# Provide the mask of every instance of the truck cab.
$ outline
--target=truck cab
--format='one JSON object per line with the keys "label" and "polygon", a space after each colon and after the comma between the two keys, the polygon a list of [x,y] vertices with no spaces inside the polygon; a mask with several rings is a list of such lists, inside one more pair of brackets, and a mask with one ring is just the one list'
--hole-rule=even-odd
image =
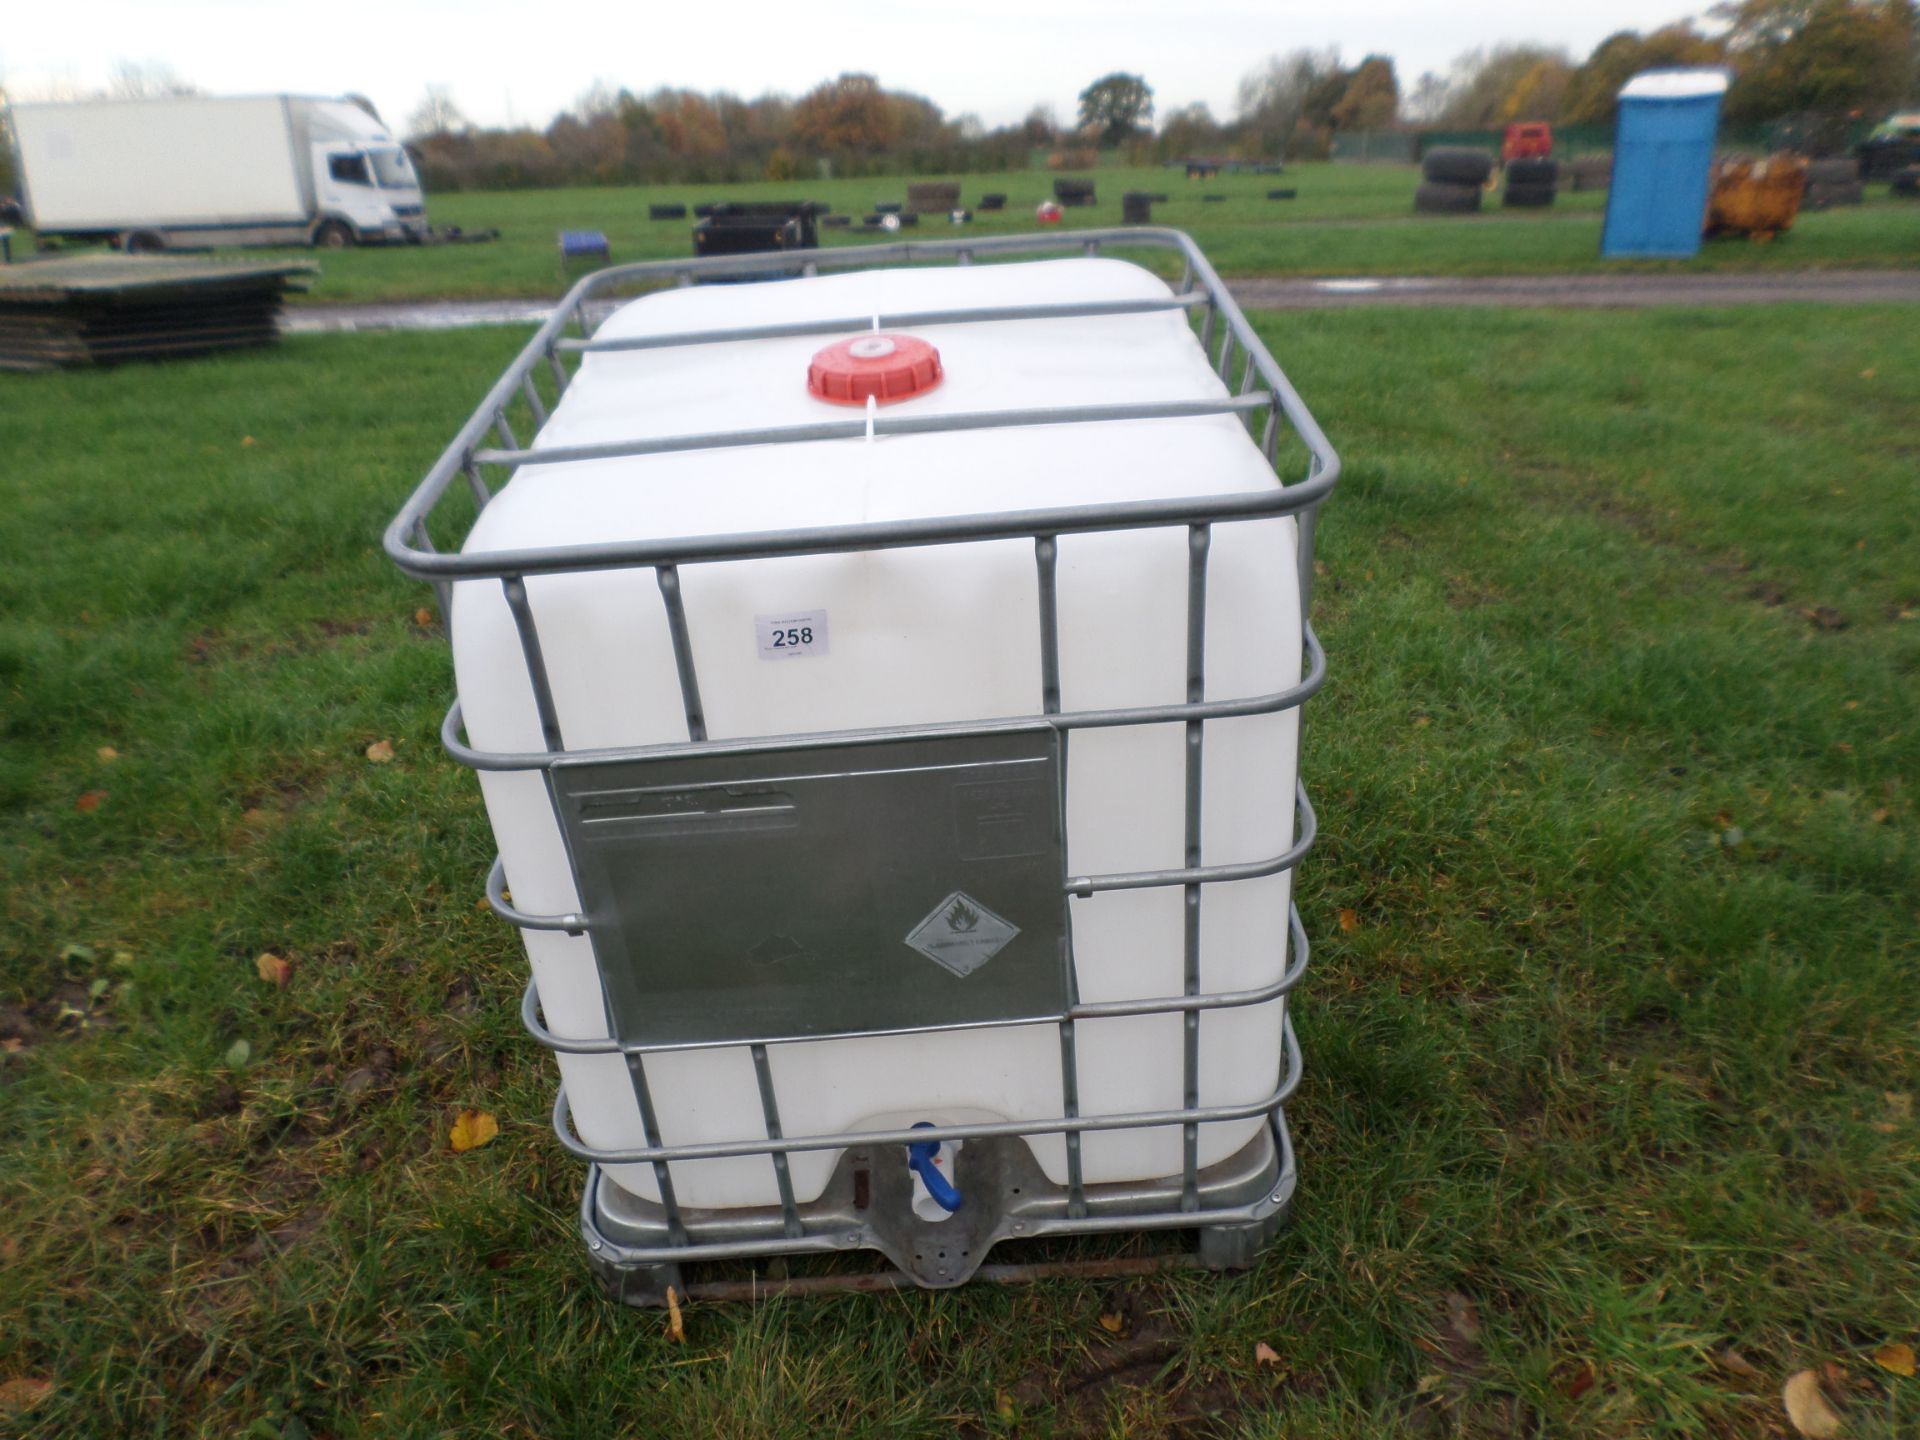
{"label": "truck cab", "polygon": [[421,181],[405,149],[375,117],[350,102],[310,102],[302,116],[311,155],[315,217],[310,239],[315,246],[338,249],[352,244],[419,242],[427,232]]}
{"label": "truck cab", "polygon": [[1552,155],[1553,143],[1550,125],[1544,122],[1518,122],[1506,126],[1501,149],[1502,164],[1521,158],[1546,157]]}
{"label": "truck cab", "polygon": [[399,144],[323,141],[312,144],[312,170],[320,218],[313,229],[312,244],[326,248],[343,248],[349,244],[377,242],[418,242],[426,232],[422,188],[409,156]]}

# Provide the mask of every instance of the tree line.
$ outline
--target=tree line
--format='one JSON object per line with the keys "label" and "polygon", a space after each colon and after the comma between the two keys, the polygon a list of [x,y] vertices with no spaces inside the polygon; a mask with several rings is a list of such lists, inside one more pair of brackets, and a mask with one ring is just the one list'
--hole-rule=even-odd
{"label": "tree line", "polygon": [[430,188],[806,179],[828,175],[982,172],[1026,167],[1041,152],[1058,164],[1089,164],[1095,149],[1121,149],[1136,164],[1198,156],[1259,160],[1324,157],[1339,131],[1407,126],[1455,129],[1495,128],[1516,120],[1604,124],[1612,119],[1617,92],[1632,74],[1659,66],[1724,65],[1733,73],[1724,113],[1735,125],[1792,118],[1813,148],[1832,147],[1851,119],[1872,118],[1920,91],[1916,0],[1731,0],[1710,9],[1706,26],[1683,20],[1645,33],[1627,29],[1605,38],[1583,61],[1550,45],[1502,44],[1463,54],[1446,73],[1423,74],[1404,92],[1393,58],[1376,54],[1345,65],[1337,52],[1304,49],[1273,56],[1242,77],[1232,117],[1220,119],[1203,103],[1156,116],[1153,90],[1142,75],[1113,74],[1090,83],[1071,122],[1038,105],[1019,124],[988,129],[971,115],[949,117],[927,97],[886,89],[874,75],[845,74],[793,99],[772,94],[755,99],[666,88],[640,95],[598,84],[544,129],[483,129],[466,124],[450,94],[433,89],[406,127]]}

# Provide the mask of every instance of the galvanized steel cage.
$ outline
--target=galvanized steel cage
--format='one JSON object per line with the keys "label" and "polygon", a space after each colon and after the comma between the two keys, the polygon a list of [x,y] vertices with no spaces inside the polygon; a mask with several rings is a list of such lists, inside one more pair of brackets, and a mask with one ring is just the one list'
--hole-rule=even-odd
{"label": "galvanized steel cage", "polygon": [[[1299,1083],[1301,1058],[1284,1002],[1280,1007],[1282,1067],[1269,1094],[1249,1104],[1199,1105],[1198,1015],[1283,998],[1305,973],[1309,948],[1296,905],[1289,908],[1291,959],[1278,982],[1249,991],[1202,993],[1199,975],[1199,913],[1205,885],[1276,874],[1296,866],[1315,840],[1316,821],[1296,764],[1296,840],[1284,853],[1244,864],[1201,864],[1201,779],[1206,721],[1295,709],[1321,688],[1327,661],[1308,620],[1316,515],[1340,474],[1335,451],[1195,243],[1176,230],[1130,228],[621,265],[582,278],[509,365],[388,526],[383,545],[400,569],[433,585],[448,616],[453,582],[490,579],[500,584],[518,630],[546,749],[527,753],[485,753],[464,743],[459,701],[447,711],[441,737],[456,761],[479,771],[541,771],[554,800],[556,768],[725,749],[708,738],[679,572],[684,565],[1024,538],[1034,547],[1041,641],[1041,714],[992,724],[928,725],[776,737],[819,747],[1045,726],[1054,731],[1174,723],[1186,727],[1185,864],[1166,870],[1059,876],[1064,894],[1179,886],[1184,894],[1184,991],[1176,996],[1068,1006],[1058,1026],[1063,1113],[1048,1119],[873,1132],[785,1135],[764,1043],[751,1044],[766,1133],[727,1142],[663,1145],[647,1077],[647,1055],[675,1046],[623,1038],[610,1013],[608,1040],[561,1039],[544,1026],[531,979],[521,1009],[527,1031],[556,1052],[622,1056],[647,1142],[635,1150],[595,1151],[573,1135],[564,1084],[555,1098],[553,1124],[564,1147],[590,1164],[579,1219],[593,1265],[612,1291],[633,1303],[657,1303],[685,1263],[874,1247],[900,1267],[885,1283],[957,1284],[977,1272],[1006,1276],[1007,1266],[981,1266],[989,1247],[1007,1237],[1197,1229],[1199,1264],[1246,1265],[1283,1222],[1296,1177],[1283,1106]],[[463,555],[438,548],[429,527],[444,499],[464,483],[478,509],[518,466],[828,439],[1223,414],[1239,415],[1271,464],[1287,431],[1304,454],[1303,472],[1271,491]],[[569,359],[582,354],[893,328],[1178,311],[1198,312],[1200,341],[1230,394],[1224,398],[926,415],[899,414],[588,445],[526,448],[512,432],[508,408],[522,402],[538,427],[570,380]],[[1173,252],[1183,269],[1171,298],[923,311],[607,340],[591,339],[590,311],[622,287],[1078,252],[1093,256],[1108,248]],[[1186,702],[1077,712],[1061,710],[1054,565],[1060,535],[1158,527],[1183,527],[1188,537]],[[528,576],[620,568],[653,569],[671,638],[688,737],[683,744],[619,750],[567,750],[525,585]],[[1275,694],[1205,700],[1205,605],[1212,524],[1296,516],[1303,678]],[[1179,1109],[1084,1116],[1075,1065],[1075,1022],[1148,1013],[1184,1016],[1184,1103]],[[961,1229],[916,1227],[900,1192],[905,1166],[876,1166],[876,1153],[924,1140],[968,1140],[971,1184],[994,1192]],[[1088,1186],[1081,1179],[1079,1138],[1085,1131],[1181,1126],[1184,1169],[1162,1182]],[[781,1204],[754,1210],[692,1210],[675,1202],[670,1161],[765,1155],[777,1178]],[[1204,1170],[1196,1164],[1200,1124],[1265,1117],[1258,1139],[1229,1161]],[[485,886],[491,909],[518,928],[591,934],[592,916],[524,914],[510,903],[497,857]],[[792,1152],[843,1150],[840,1166],[818,1202],[796,1205],[786,1163]],[[652,1165],[661,1194],[657,1205],[604,1182],[603,1164]],[[1054,1187],[1039,1172],[1024,1137],[1063,1135],[1069,1183]]]}

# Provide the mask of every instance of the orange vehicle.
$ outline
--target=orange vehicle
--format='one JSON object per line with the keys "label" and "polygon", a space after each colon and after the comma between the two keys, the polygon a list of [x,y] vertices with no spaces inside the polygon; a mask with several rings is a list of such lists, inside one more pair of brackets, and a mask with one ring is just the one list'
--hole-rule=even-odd
{"label": "orange vehicle", "polygon": [[1501,149],[1502,164],[1518,158],[1547,157],[1551,155],[1553,146],[1550,124],[1543,122],[1521,122],[1509,124],[1506,128]]}

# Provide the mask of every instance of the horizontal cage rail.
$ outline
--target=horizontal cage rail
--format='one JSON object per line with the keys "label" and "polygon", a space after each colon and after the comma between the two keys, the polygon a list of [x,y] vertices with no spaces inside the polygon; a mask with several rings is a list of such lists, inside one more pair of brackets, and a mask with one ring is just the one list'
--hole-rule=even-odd
{"label": "horizontal cage rail", "polygon": [[625,1150],[603,1150],[588,1146],[574,1134],[565,1084],[557,1087],[552,1121],[561,1145],[578,1158],[601,1164],[665,1164],[694,1160],[790,1155],[797,1152],[843,1149],[850,1145],[897,1145],[999,1137],[1028,1137],[1050,1134],[1080,1135],[1088,1132],[1186,1126],[1242,1120],[1272,1114],[1294,1094],[1302,1075],[1302,1059],[1290,1017],[1282,1021],[1282,1075],[1273,1089],[1258,1100],[1236,1104],[1094,1115],[1049,1117],[1026,1121],[1006,1121],[732,1141],[647,1146]]}
{"label": "horizontal cage rail", "polygon": [[561,353],[622,353],[767,339],[796,338],[853,332],[871,327],[877,330],[1067,318],[1125,317],[1190,309],[1207,301],[1205,292],[1191,291],[1165,299],[989,307],[871,313],[820,320],[595,340],[561,339],[556,347]]}
{"label": "horizontal cage rail", "polygon": [[[1284,1110],[1275,1108],[1270,1119],[1278,1172],[1275,1191],[1242,1205],[1129,1211],[1095,1215],[1069,1210],[1067,1216],[1028,1216],[1016,1227],[1022,1240],[1070,1235],[1106,1234],[1252,1223],[1263,1218],[1291,1197],[1296,1179],[1294,1152]],[[799,1253],[831,1253],[852,1248],[865,1240],[864,1228],[845,1225],[810,1229],[780,1237],[743,1237],[719,1240],[683,1232],[679,1244],[645,1246],[617,1243],[599,1232],[593,1201],[599,1166],[592,1167],[583,1196],[579,1219],[591,1250],[622,1265],[645,1266],[762,1258]],[[986,1279],[988,1267],[982,1267],[975,1275]]]}
{"label": "horizontal cage rail", "polygon": [[[1337,481],[1339,465],[1335,452],[1208,262],[1191,240],[1178,231],[1144,228],[1080,232],[1071,236],[1007,236],[974,241],[922,242],[774,255],[648,262],[602,270],[579,281],[504,372],[398,512],[382,538],[385,551],[404,572],[436,582],[460,576],[505,576],[727,558],[893,547],[1050,532],[1060,533],[1302,512],[1319,502]],[[1187,273],[1179,294],[1157,303],[1205,304],[1209,344],[1216,317],[1227,327],[1218,367],[1224,379],[1236,344],[1245,368],[1243,390],[1228,413],[1275,406],[1310,453],[1307,477],[1272,494],[1225,496],[1183,503],[1088,506],[1004,516],[945,517],[937,522],[838,527],[784,534],[734,534],[632,544],[569,546],[478,555],[443,552],[429,539],[427,519],[455,481],[465,481],[483,506],[488,493],[477,469],[483,456],[508,463],[531,459],[559,464],[565,450],[526,451],[513,439],[505,418],[509,403],[525,398],[539,423],[545,413],[532,377],[545,367],[563,389],[567,376],[559,361],[567,327],[581,321],[582,307],[596,295],[623,285],[774,273],[816,274],[823,270],[930,261],[967,263],[976,256],[1046,255],[1080,250],[1092,254],[1107,246],[1171,250],[1182,258]],[[876,420],[875,433],[913,433],[899,416]],[[952,418],[913,417],[931,429],[952,428]],[[1135,411],[1091,418],[1141,418]],[[613,446],[612,453],[659,453]],[[498,449],[486,445],[490,435],[506,442]],[[864,421],[843,432],[866,434]],[[1088,407],[1094,411],[1120,411],[1130,407]],[[1064,418],[1020,423],[1073,423]],[[577,447],[595,455],[602,447]]]}
{"label": "horizontal cage rail", "polygon": [[[1081,711],[1052,711],[975,723],[877,727],[852,730],[785,734],[762,743],[781,746],[855,744],[887,740],[923,738],[1045,724],[1061,730],[1164,724],[1271,714],[1300,706],[1320,690],[1327,674],[1326,654],[1310,624],[1303,627],[1303,655],[1309,670],[1298,684],[1267,695],[1239,699]],[[584,748],[565,751],[495,752],[469,747],[461,737],[464,713],[457,699],[443,716],[439,737],[455,762],[478,771],[497,772],[546,770],[563,763],[598,763],[751,748],[748,742],[706,739],[626,748]],[[575,928],[570,926],[544,925],[527,928]]]}
{"label": "horizontal cage rail", "polygon": [[[1280,978],[1269,985],[1240,990],[1103,1002],[1075,1002],[1063,1016],[917,1027],[915,1032],[998,1028],[1147,1015],[1241,1008],[1268,1003],[1289,993],[1302,979],[1310,963],[1310,945],[1297,906],[1290,906],[1288,926],[1291,943],[1290,962]],[[746,1041],[707,1042],[697,1045],[623,1043],[616,1038],[576,1039],[554,1035],[542,1021],[536,981],[530,977],[523,991],[521,1006],[522,1026],[536,1043],[556,1054],[599,1055],[664,1053],[692,1049],[737,1048]]]}

